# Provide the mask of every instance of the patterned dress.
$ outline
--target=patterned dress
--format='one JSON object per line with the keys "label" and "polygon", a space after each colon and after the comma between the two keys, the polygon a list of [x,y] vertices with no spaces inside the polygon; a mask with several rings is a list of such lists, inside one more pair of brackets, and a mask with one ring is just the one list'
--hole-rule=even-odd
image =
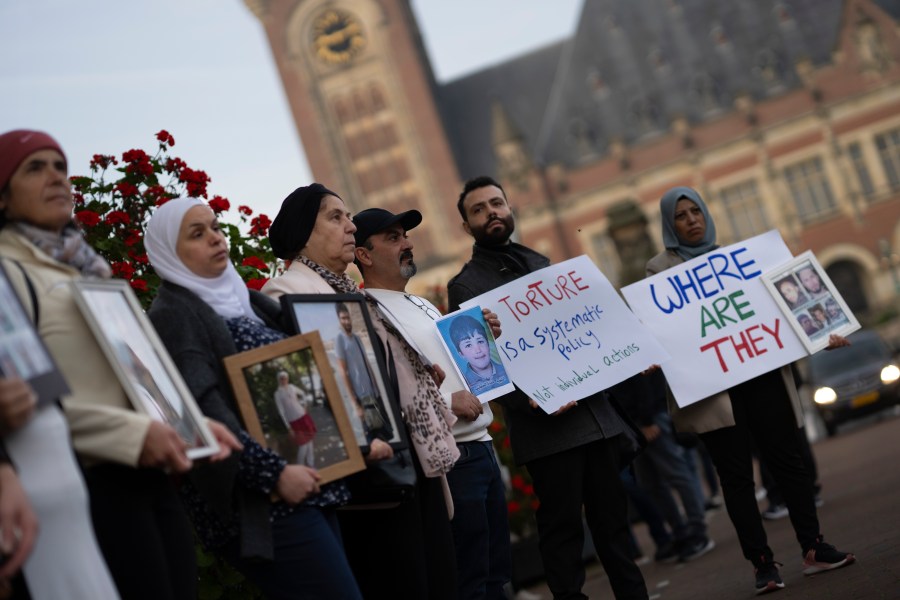
{"label": "patterned dress", "polygon": [[[245,431],[241,430],[238,438],[244,447],[239,461],[239,476],[245,487],[268,494],[275,490],[278,479],[288,462],[271,450],[263,447]],[[182,489],[192,521],[199,537],[206,547],[211,548],[223,545],[231,538],[239,534],[239,526],[236,518],[224,521],[211,511],[194,486],[187,480]],[[247,317],[239,317],[225,320],[239,353],[286,339],[286,335]],[[346,504],[350,497],[349,491],[342,481],[322,486],[320,493],[305,500],[300,506],[334,507]],[[295,506],[281,501],[271,503],[270,520],[274,521],[289,515],[294,511]]]}

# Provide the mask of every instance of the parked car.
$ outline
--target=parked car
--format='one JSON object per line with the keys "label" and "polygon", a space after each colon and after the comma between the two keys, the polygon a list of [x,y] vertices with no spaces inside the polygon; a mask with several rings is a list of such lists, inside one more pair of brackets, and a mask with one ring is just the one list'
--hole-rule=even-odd
{"label": "parked car", "polygon": [[809,358],[809,383],[815,405],[823,420],[829,437],[836,433],[838,425],[848,420],[871,414],[900,403],[900,370],[897,359],[882,338],[873,331],[862,330],[847,336],[853,345],[831,351],[820,351]]}

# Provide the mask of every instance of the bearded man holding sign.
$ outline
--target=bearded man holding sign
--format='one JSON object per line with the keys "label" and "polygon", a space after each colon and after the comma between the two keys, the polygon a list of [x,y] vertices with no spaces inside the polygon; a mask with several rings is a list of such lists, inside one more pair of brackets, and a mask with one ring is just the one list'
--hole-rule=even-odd
{"label": "bearded man holding sign", "polygon": [[[528,468],[540,503],[536,515],[541,553],[548,585],[555,598],[585,598],[581,591],[586,576],[582,560],[583,536],[582,509],[596,549],[617,599],[646,599],[648,595],[641,572],[630,557],[626,496],[619,477],[618,445],[625,431],[625,425],[610,404],[605,391],[578,402],[570,402],[549,416],[519,388],[496,400],[503,408],[515,462]],[[516,225],[501,185],[489,177],[479,177],[466,183],[457,204],[463,220],[463,229],[475,239],[472,258],[448,284],[450,311],[457,311],[462,303],[549,265],[547,257],[509,240]]]}

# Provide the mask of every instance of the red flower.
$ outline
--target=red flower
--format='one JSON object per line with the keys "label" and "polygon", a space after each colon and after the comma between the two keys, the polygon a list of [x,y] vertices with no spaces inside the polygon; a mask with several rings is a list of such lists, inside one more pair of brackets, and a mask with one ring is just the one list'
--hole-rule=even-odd
{"label": "red flower", "polygon": [[208,202],[209,207],[216,213],[221,213],[230,210],[230,203],[227,199],[220,196],[216,195]]}
{"label": "red flower", "polygon": [[498,422],[496,421],[492,421],[492,422],[489,426],[489,431],[494,432],[492,433],[497,433],[503,430],[503,426]]}
{"label": "red flower", "polygon": [[146,280],[140,279],[134,279],[130,281],[131,287],[137,291],[144,292],[148,292],[148,285]]}
{"label": "red flower", "polygon": [[163,144],[168,144],[169,147],[174,146],[175,142],[174,137],[170,133],[165,130],[161,130],[156,134],[156,138]]}
{"label": "red flower", "polygon": [[511,484],[514,489],[521,490],[525,485],[525,481],[523,476],[519,474],[515,474],[511,479]]}
{"label": "red flower", "polygon": [[501,443],[501,447],[504,449],[510,448],[510,444],[509,437],[504,437]]}
{"label": "red flower", "polygon": [[128,254],[132,261],[136,264],[149,264],[148,258],[146,254],[139,254],[133,250],[129,250]]}
{"label": "red flower", "polygon": [[260,214],[259,216],[255,217],[251,220],[251,228],[249,232],[250,235],[260,236],[266,236],[269,228],[271,225],[271,220],[264,214]]}
{"label": "red flower", "polygon": [[133,230],[128,233],[123,242],[127,247],[131,247],[136,245],[143,239],[139,230]]}
{"label": "red flower", "polygon": [[253,214],[253,212],[251,208],[245,205],[241,205],[238,207],[238,211],[242,214],[249,216]]}
{"label": "red flower", "polygon": [[143,150],[137,149],[133,149],[126,152],[122,154],[122,160],[129,163],[138,162],[145,162],[149,161],[149,157]]}
{"label": "red flower", "polygon": [[174,199],[166,195],[165,196],[161,196],[157,199],[156,204],[157,207],[161,206],[168,202],[169,200]]}
{"label": "red flower", "polygon": [[100,221],[100,215],[94,211],[90,210],[82,210],[75,213],[76,220],[84,226],[89,227],[96,226]]}
{"label": "red flower", "polygon": [[191,169],[188,167],[184,166],[178,176],[179,180],[185,183],[188,195],[192,197],[206,196],[206,185],[210,182],[210,178],[204,171]]}
{"label": "red flower", "polygon": [[129,216],[126,212],[119,210],[115,210],[107,214],[105,218],[105,222],[110,225],[121,224],[127,225],[131,223],[131,220]]}
{"label": "red flower", "polygon": [[242,266],[246,266],[253,267],[261,271],[268,271],[269,267],[263,260],[258,257],[254,256],[249,256],[242,261]]}
{"label": "red flower", "polygon": [[85,200],[83,195],[80,193],[76,192],[72,194],[73,200],[76,205],[84,204]]}
{"label": "red flower", "polygon": [[268,278],[254,278],[246,281],[246,286],[250,289],[259,291],[268,281]]}
{"label": "red flower", "polygon": [[133,174],[137,174],[145,176],[153,175],[153,165],[148,161],[141,161],[130,163],[126,168],[126,173]]}
{"label": "red flower", "polygon": [[96,168],[100,168],[105,169],[112,164],[118,164],[118,162],[114,156],[110,155],[94,154],[90,163],[90,167],[92,170]]}
{"label": "red flower", "polygon": [[117,261],[110,264],[114,276],[124,279],[131,279],[135,273],[135,269],[130,263],[123,261]]}
{"label": "red flower", "polygon": [[534,490],[533,485],[529,484],[528,484],[524,486],[522,491],[527,495],[531,496],[534,495]]}
{"label": "red flower", "polygon": [[116,184],[114,189],[120,193],[123,197],[135,195],[139,193],[137,186],[127,182],[120,182]]}
{"label": "red flower", "polygon": [[507,504],[508,514],[512,515],[516,514],[521,511],[521,504],[514,500],[510,500]]}
{"label": "red flower", "polygon": [[186,167],[186,163],[182,159],[175,157],[167,159],[165,166],[165,170],[171,173],[180,171]]}
{"label": "red flower", "polygon": [[149,186],[143,193],[144,196],[148,198],[157,197],[161,196],[167,193],[164,187],[160,185],[156,185],[152,186]]}

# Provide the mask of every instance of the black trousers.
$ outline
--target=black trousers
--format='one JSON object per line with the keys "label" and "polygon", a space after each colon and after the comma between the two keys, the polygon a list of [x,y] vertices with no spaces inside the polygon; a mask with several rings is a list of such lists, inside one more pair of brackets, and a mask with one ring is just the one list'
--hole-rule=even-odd
{"label": "black trousers", "polygon": [[548,586],[556,600],[585,599],[582,589],[585,581],[585,571],[582,556],[584,543],[583,512],[595,547],[617,600],[646,599],[648,595],[643,576],[631,557],[626,495],[620,479],[616,439],[599,440],[532,461],[526,464],[540,503],[536,513],[540,549]]}
{"label": "black trousers", "polygon": [[414,461],[418,478],[414,497],[396,508],[364,510],[339,510],[338,514],[345,551],[354,575],[364,598],[374,600],[382,598],[444,600],[455,600],[457,596],[457,578],[455,550],[451,527],[440,478],[425,478],[419,466],[418,461]]}
{"label": "black trousers", "polygon": [[193,600],[197,598],[197,567],[191,526],[177,492],[168,477],[162,471],[108,464],[91,467],[85,470],[85,478],[90,496],[93,524],[100,548],[123,600]]}
{"label": "black trousers", "polygon": [[802,552],[808,550],[820,533],[814,498],[813,480],[803,460],[801,443],[794,413],[780,373],[777,369],[729,389],[736,425],[700,434],[717,469],[727,510],[738,536],[745,557],[756,565],[773,559],[755,497],[755,485],[753,477],[752,450],[754,443],[781,491],[789,511],[789,516]]}

